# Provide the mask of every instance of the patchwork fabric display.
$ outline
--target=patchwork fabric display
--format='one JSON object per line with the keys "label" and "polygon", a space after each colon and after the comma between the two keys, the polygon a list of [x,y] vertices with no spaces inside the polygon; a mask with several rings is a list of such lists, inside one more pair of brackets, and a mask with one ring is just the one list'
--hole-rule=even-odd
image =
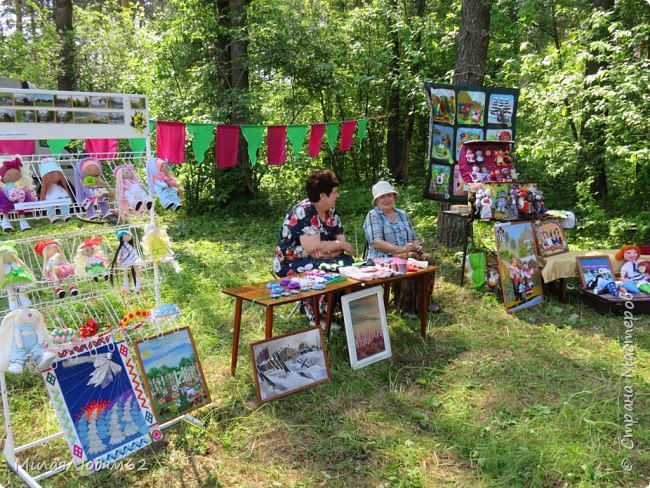
{"label": "patchwork fabric display", "polygon": [[47,369],[41,372],[77,469],[87,471],[97,471],[162,438],[162,434],[143,388],[130,349],[124,341],[124,336],[120,331],[89,339],[57,350],[58,359]]}

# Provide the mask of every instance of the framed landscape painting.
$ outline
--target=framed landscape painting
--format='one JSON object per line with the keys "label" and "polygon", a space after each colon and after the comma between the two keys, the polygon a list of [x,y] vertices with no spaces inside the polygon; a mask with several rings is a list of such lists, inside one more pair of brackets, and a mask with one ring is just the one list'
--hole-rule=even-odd
{"label": "framed landscape painting", "polygon": [[535,241],[532,221],[495,224],[496,245],[504,306],[508,312],[515,312],[519,310],[543,303],[542,284],[540,269],[535,249]]}
{"label": "framed landscape painting", "polygon": [[210,403],[210,396],[191,333],[189,327],[183,327],[151,338],[136,342],[135,347],[139,364],[144,374],[144,383],[157,419],[161,423],[183,415],[200,407]]}
{"label": "framed landscape painting", "polygon": [[255,381],[257,398],[260,403],[283,397],[304,389],[320,384],[330,379],[329,367],[325,351],[322,330],[318,327],[312,327],[256,342],[250,344],[253,374]]}
{"label": "framed landscape painting", "polygon": [[350,361],[352,369],[358,369],[381,360],[391,358],[391,348],[383,299],[383,291],[381,287],[377,286],[346,295],[341,298],[348,346]]}

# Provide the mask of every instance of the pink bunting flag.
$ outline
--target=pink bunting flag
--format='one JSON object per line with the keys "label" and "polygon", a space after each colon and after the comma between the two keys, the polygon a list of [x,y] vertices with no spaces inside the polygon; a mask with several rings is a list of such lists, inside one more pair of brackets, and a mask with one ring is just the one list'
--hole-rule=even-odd
{"label": "pink bunting flag", "polygon": [[228,168],[236,166],[238,161],[239,138],[240,128],[238,125],[218,125],[216,131],[216,138],[215,142],[216,152],[216,168]]}
{"label": "pink bunting flag", "polygon": [[0,155],[31,155],[35,154],[35,140],[4,140],[0,142]]}
{"label": "pink bunting flag", "polygon": [[116,159],[118,147],[118,139],[85,139],[85,151],[91,156],[103,159]]}
{"label": "pink bunting flag", "polygon": [[316,157],[320,152],[322,144],[322,139],[326,128],[326,124],[322,123],[317,124],[312,124],[309,142],[309,153],[312,158]]}
{"label": "pink bunting flag", "polygon": [[180,122],[162,121],[158,121],[156,126],[157,138],[157,156],[162,159],[166,159],[169,163],[183,163],[185,156],[185,123]]}
{"label": "pink bunting flag", "polygon": [[351,120],[347,121],[342,121],[341,126],[340,145],[339,147],[341,152],[343,152],[351,149],[353,141],[353,137],[354,131],[356,127],[357,121],[355,120]]}
{"label": "pink bunting flag", "polygon": [[286,160],[286,145],[287,125],[277,125],[275,126],[268,126],[267,131],[267,148],[268,164],[273,165],[278,165],[283,164]]}

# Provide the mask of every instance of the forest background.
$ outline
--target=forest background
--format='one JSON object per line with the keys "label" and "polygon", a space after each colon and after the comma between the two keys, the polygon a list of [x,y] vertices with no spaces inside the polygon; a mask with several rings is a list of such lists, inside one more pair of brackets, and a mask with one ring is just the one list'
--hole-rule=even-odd
{"label": "forest background", "polygon": [[[1,2],[0,74],[29,81],[39,88],[148,94],[152,119],[177,121],[268,125],[324,122],[380,116],[369,123],[369,136],[361,151],[323,153],[315,159],[303,158],[278,169],[261,163],[252,168],[242,147],[240,166],[234,170],[217,170],[209,153],[205,165],[187,164],[180,171],[188,190],[188,206],[198,213],[218,209],[230,200],[263,194],[287,207],[310,168],[331,167],[346,182],[367,186],[380,177],[423,186],[426,169],[428,111],[422,81],[449,82],[520,88],[516,144],[518,169],[523,179],[538,180],[546,195],[547,207],[573,210],[580,215],[580,237],[605,245],[650,241],[650,4],[644,0],[468,0],[452,2],[433,0],[287,0],[175,0],[129,1],[15,0]],[[463,43],[476,45],[472,55],[463,57]]]}

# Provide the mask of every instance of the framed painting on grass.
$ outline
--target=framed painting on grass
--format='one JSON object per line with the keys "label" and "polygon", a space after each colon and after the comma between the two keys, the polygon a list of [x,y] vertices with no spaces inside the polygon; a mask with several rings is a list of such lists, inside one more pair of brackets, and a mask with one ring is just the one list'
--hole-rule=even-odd
{"label": "framed painting on grass", "polygon": [[386,314],[383,299],[383,289],[378,286],[345,295],[341,298],[351,367],[356,370],[373,363],[391,357],[391,346],[388,331]]}
{"label": "framed painting on grass", "polygon": [[74,464],[80,471],[98,471],[163,437],[144,391],[130,349],[121,330],[85,340],[55,351],[58,357],[48,369],[41,371],[64,436],[72,454]]}
{"label": "framed painting on grass", "polygon": [[304,389],[320,384],[330,379],[329,366],[325,352],[323,336],[320,327],[311,327],[250,344],[252,365],[257,397],[260,403],[283,397]]}
{"label": "framed painting on grass", "polygon": [[542,283],[540,270],[535,248],[535,241],[532,221],[495,224],[496,245],[504,306],[508,312],[515,312],[519,310],[543,303]]}
{"label": "framed painting on grass", "polygon": [[547,257],[568,252],[568,245],[563,230],[557,221],[553,220],[535,221],[535,235],[538,253],[541,257]]}
{"label": "framed painting on grass", "polygon": [[165,422],[183,415],[211,402],[207,385],[189,327],[185,327],[180,329],[167,332],[159,336],[136,342],[135,347],[138,361],[144,374],[144,384],[150,399],[153,410],[159,423]]}
{"label": "framed painting on grass", "polygon": [[605,255],[598,255],[594,256],[584,256],[576,257],[576,263],[578,268],[580,280],[585,288],[592,288],[592,284],[600,278],[604,279],[606,281],[615,281],[615,276],[609,256]]}

